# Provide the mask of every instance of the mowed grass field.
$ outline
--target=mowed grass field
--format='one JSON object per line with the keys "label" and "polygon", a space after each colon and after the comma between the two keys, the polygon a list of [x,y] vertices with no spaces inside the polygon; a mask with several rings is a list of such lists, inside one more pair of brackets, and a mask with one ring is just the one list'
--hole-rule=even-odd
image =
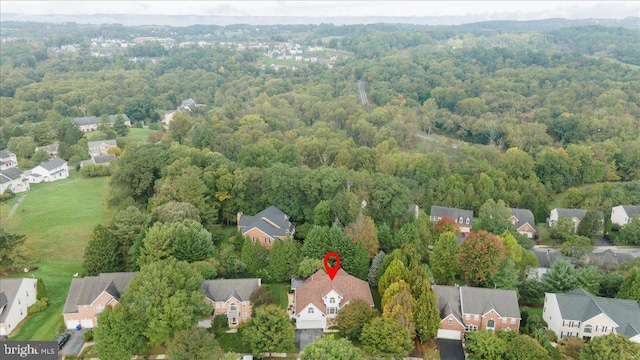
{"label": "mowed grass field", "polygon": [[[31,191],[17,194],[15,198],[0,207],[2,226],[7,231],[26,235],[27,246],[33,253],[35,259],[32,265],[39,268],[29,273],[17,272],[8,277],[33,277],[43,279],[51,303],[46,311],[31,316],[21,324],[19,329],[11,334],[11,340],[50,340],[54,338],[57,330],[63,322],[61,314],[71,280],[74,274],[81,271],[85,246],[95,226],[106,222],[110,217],[110,213],[103,204],[103,196],[107,188],[107,178],[83,178],[75,171],[70,171],[70,178],[50,183],[32,184]],[[22,194],[26,196],[13,215],[9,216],[11,207]]]}

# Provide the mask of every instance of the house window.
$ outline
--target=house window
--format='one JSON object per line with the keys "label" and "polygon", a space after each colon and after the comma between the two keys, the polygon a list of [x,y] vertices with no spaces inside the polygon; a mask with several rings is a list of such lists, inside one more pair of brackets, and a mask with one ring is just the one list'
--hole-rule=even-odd
{"label": "house window", "polygon": [[516,318],[512,318],[511,320],[511,324],[516,324]]}
{"label": "house window", "polygon": [[459,220],[458,224],[459,222],[459,224],[463,224],[463,217],[460,217]]}
{"label": "house window", "polygon": [[477,331],[477,329],[478,329],[476,325],[466,325],[465,327],[465,331]]}
{"label": "house window", "polygon": [[237,305],[234,303],[233,302],[230,306],[230,310],[233,311],[237,311]]}
{"label": "house window", "polygon": [[29,297],[29,293],[30,292],[26,291],[26,297]]}
{"label": "house window", "polygon": [[453,321],[452,319],[448,319],[448,325],[452,325]]}
{"label": "house window", "polygon": [[470,314],[466,314],[465,317],[466,320],[470,320]]}
{"label": "house window", "polygon": [[474,320],[477,321],[479,320],[480,316],[478,315],[474,315]]}
{"label": "house window", "polygon": [[606,332],[604,333],[608,332],[608,327],[607,326],[603,326],[602,331],[602,332]]}
{"label": "house window", "polygon": [[313,314],[314,312],[314,308],[308,308],[308,314]]}
{"label": "house window", "polygon": [[329,302],[332,304],[335,304],[335,298],[331,297]]}
{"label": "house window", "polygon": [[468,217],[466,220],[466,224],[469,225],[470,224],[470,220]]}
{"label": "house window", "polygon": [[586,325],[584,329],[584,333],[592,333],[592,325]]}
{"label": "house window", "polygon": [[338,310],[338,308],[336,307],[327,307],[327,314],[329,315],[333,315],[337,314]]}
{"label": "house window", "polygon": [[265,243],[270,243],[271,241],[271,239],[267,238],[265,239]]}
{"label": "house window", "polygon": [[18,299],[18,303],[20,306],[21,302],[20,299]]}
{"label": "house window", "polygon": [[492,319],[488,321],[487,324],[487,328],[495,328],[495,321]]}
{"label": "house window", "polygon": [[247,319],[247,314],[246,312],[242,312],[242,319],[245,320]]}
{"label": "house window", "polygon": [[20,316],[23,316],[23,311],[24,310],[20,309]]}
{"label": "house window", "polygon": [[256,237],[255,238],[254,236],[253,241],[255,244],[258,240],[258,238]]}
{"label": "house window", "polygon": [[507,318],[502,318],[502,322],[503,324],[507,322]]}
{"label": "house window", "polygon": [[104,310],[104,306],[102,305],[96,307],[96,311],[99,313],[103,311]]}

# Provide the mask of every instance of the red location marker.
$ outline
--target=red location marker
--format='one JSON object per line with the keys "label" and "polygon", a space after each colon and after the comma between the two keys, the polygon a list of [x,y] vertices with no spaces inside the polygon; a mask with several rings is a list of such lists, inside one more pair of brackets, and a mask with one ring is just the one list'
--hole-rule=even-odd
{"label": "red location marker", "polygon": [[[335,277],[337,273],[340,268],[340,257],[337,253],[333,252],[330,252],[325,255],[324,259],[324,263],[325,269],[327,272],[332,281]],[[334,267],[330,267],[328,263],[328,260],[332,257],[336,259],[336,266]]]}

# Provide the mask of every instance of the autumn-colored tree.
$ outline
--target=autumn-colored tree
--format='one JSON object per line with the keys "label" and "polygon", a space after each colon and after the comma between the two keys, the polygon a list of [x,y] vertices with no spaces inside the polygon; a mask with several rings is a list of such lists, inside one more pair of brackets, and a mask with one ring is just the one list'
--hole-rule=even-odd
{"label": "autumn-colored tree", "polygon": [[434,226],[435,233],[439,236],[441,234],[445,232],[451,232],[458,236],[461,232],[460,229],[454,218],[450,217],[442,217]]}
{"label": "autumn-colored tree", "polygon": [[490,282],[492,277],[499,271],[503,260],[506,255],[506,249],[501,239],[495,235],[482,230],[478,232],[471,232],[464,241],[461,247],[461,266],[465,279],[475,286],[483,286]]}
{"label": "autumn-colored tree", "polygon": [[377,254],[379,247],[376,225],[371,218],[361,213],[360,213],[354,222],[350,224],[344,229],[344,233],[352,237],[354,244],[356,244],[361,240],[367,251],[369,259],[373,259]]}

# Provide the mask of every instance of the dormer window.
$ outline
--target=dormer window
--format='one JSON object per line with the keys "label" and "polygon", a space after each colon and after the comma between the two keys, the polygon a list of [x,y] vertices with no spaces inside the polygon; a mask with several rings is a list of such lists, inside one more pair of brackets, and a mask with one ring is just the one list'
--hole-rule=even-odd
{"label": "dormer window", "polygon": [[314,312],[314,308],[310,308],[312,307],[308,308],[308,314],[313,314]]}
{"label": "dormer window", "polygon": [[468,217],[466,220],[466,224],[469,225],[470,224],[470,220]]}
{"label": "dormer window", "polygon": [[335,298],[331,297],[329,301],[330,304],[335,304]]}
{"label": "dormer window", "polygon": [[463,217],[460,217],[459,220],[459,224],[463,224]]}

